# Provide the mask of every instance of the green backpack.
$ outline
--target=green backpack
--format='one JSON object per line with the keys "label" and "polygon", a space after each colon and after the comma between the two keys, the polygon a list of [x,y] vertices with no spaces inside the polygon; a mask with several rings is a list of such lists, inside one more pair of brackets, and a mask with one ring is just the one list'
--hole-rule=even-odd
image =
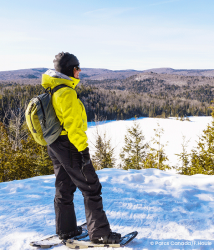
{"label": "green backpack", "polygon": [[35,141],[41,145],[46,146],[44,145],[49,145],[55,141],[59,136],[60,135],[63,128],[56,114],[52,104],[52,95],[59,89],[65,87],[70,87],[64,84],[60,84],[62,85],[57,86],[51,90],[50,88],[47,88],[44,93],[33,98],[30,101],[25,112],[26,122],[30,131],[32,134]]}

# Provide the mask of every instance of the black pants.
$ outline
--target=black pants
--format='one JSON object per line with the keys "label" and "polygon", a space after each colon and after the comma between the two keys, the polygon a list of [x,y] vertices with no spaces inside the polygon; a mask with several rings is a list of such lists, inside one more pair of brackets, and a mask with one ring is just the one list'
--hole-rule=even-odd
{"label": "black pants", "polygon": [[[74,210],[73,197],[77,186],[82,193],[84,198],[85,212],[88,230],[90,238],[98,237],[109,234],[110,230],[110,226],[103,208],[101,193],[101,185],[91,162],[82,169],[82,156],[73,144],[71,144],[67,136],[60,136],[55,142],[48,146],[48,152],[53,162],[56,179],[55,185],[56,191],[54,203],[56,218],[56,234],[64,233],[68,233],[76,229],[77,225],[75,212]],[[90,154],[87,151],[86,154]]]}

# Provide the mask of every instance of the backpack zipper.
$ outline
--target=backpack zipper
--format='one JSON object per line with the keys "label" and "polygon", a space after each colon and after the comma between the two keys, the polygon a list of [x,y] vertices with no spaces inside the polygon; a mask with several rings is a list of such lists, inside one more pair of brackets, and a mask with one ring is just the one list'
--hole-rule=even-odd
{"label": "backpack zipper", "polygon": [[33,124],[31,116],[31,113],[33,106],[35,103],[32,103],[28,113],[29,116],[30,114],[30,120],[32,128],[33,133],[37,133],[37,132],[34,127]]}
{"label": "backpack zipper", "polygon": [[38,97],[36,98],[39,100],[41,107],[43,115],[43,119],[41,123],[42,124],[43,124],[46,129],[46,119],[44,110],[41,99]]}

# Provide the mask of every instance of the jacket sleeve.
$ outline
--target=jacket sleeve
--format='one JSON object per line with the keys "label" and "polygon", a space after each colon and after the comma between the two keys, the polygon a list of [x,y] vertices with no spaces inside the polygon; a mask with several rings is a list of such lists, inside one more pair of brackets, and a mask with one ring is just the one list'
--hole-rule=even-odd
{"label": "jacket sleeve", "polygon": [[83,121],[83,116],[85,113],[85,111],[77,98],[77,96],[76,91],[72,89],[65,90],[61,98],[60,106],[61,110],[63,119],[63,126],[66,131],[67,131],[69,140],[78,150],[79,151],[83,151],[88,145],[87,141],[88,139],[86,134],[84,130],[85,128],[84,119]]}

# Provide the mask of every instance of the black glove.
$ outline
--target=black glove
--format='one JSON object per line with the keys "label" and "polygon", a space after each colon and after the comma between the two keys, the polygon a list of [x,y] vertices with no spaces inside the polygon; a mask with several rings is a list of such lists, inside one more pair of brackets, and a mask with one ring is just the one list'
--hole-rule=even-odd
{"label": "black glove", "polygon": [[85,150],[81,151],[80,152],[80,153],[82,157],[82,167],[84,167],[86,165],[90,164],[90,157],[89,150],[88,146]]}
{"label": "black glove", "polygon": [[91,162],[90,158],[89,149],[88,146],[85,150],[81,151],[80,151],[82,163],[81,169],[80,170],[84,177],[85,177],[85,178],[87,182],[87,177],[85,173],[84,172],[84,167],[89,164],[90,164],[90,160]]}

